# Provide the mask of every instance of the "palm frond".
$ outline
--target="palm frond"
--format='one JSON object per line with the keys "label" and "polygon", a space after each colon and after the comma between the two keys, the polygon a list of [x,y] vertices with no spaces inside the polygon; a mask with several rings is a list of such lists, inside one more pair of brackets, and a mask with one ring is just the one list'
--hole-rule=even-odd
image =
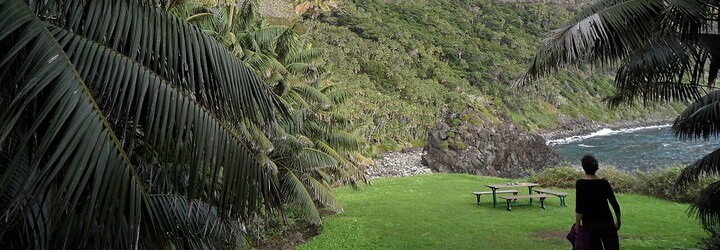
{"label": "palm frond", "polygon": [[254,39],[258,44],[259,49],[265,53],[271,54],[275,52],[275,48],[277,39],[280,35],[284,33],[288,28],[284,26],[268,26],[266,27],[261,27],[260,29],[253,32],[254,36]]}
{"label": "palm frond", "polygon": [[319,212],[316,207],[312,196],[303,183],[294,172],[290,171],[286,171],[284,175],[282,175],[283,188],[282,190],[286,197],[288,197],[289,201],[301,205],[312,223],[317,224],[322,223]]}
{"label": "palm frond", "polygon": [[[72,5],[63,12],[60,19],[67,23],[69,29],[92,40],[97,41],[125,55],[149,68],[174,85],[189,91],[194,98],[212,108],[215,114],[241,121],[246,117],[251,117],[260,124],[269,124],[275,120],[275,107],[280,107],[279,102],[270,88],[263,83],[229,52],[218,43],[195,27],[173,16],[156,9],[146,8],[132,0],[127,3],[120,1],[108,1],[109,9],[104,1],[72,1]],[[79,14],[75,9],[87,10]],[[130,46],[119,41],[130,41]],[[124,16],[125,18],[112,18],[115,16]],[[160,61],[156,58],[168,58]],[[110,32],[115,30],[124,32]]]}
{"label": "palm frond", "polygon": [[296,168],[301,168],[298,170],[304,171],[311,168],[321,168],[325,166],[329,166],[337,164],[337,161],[333,157],[322,151],[317,149],[311,148],[304,148],[296,154],[295,162],[297,162]]}
{"label": "palm frond", "polygon": [[12,130],[25,130],[17,126],[29,127],[26,133],[41,135],[25,137],[17,151],[7,153],[13,157],[0,179],[0,193],[6,193],[12,182],[11,178],[21,171],[20,159],[24,157],[27,149],[33,147],[34,155],[30,162],[28,178],[15,198],[14,205],[2,208],[5,216],[16,214],[18,210],[29,209],[26,205],[46,199],[48,190],[57,185],[57,203],[53,202],[48,212],[63,218],[48,224],[43,216],[36,216],[27,224],[46,225],[32,230],[49,230],[45,226],[53,226],[53,236],[36,232],[32,234],[47,236],[33,239],[33,245],[47,245],[55,239],[62,239],[75,232],[82,232],[87,238],[61,240],[65,246],[85,246],[91,237],[98,239],[91,243],[94,247],[120,246],[131,247],[134,241],[133,236],[139,229],[141,199],[143,194],[142,185],[133,173],[133,169],[107,119],[100,110],[85,82],[78,74],[70,60],[50,31],[23,1],[0,0],[1,27],[0,44],[12,44],[10,48],[0,55],[0,68],[12,71],[11,75],[2,74],[3,82],[9,82],[0,91],[14,94],[10,106],[4,107],[0,121],[0,144],[4,144]]}
{"label": "palm frond", "polygon": [[689,214],[697,216],[704,228],[708,229],[711,228],[717,228],[720,224],[720,181],[708,185],[699,195],[699,196],[692,204],[689,210]]}
{"label": "palm frond", "polygon": [[291,87],[291,89],[299,94],[306,100],[310,102],[317,103],[321,105],[325,105],[327,106],[332,105],[332,101],[330,99],[317,89],[309,85],[304,84],[300,84]]}
{"label": "palm frond", "polygon": [[[235,124],[248,120],[260,126],[273,126],[277,109],[283,102],[239,61],[219,44],[196,28],[151,6],[132,1],[67,1],[62,4],[33,2],[35,10],[20,0],[0,0],[0,45],[7,49],[0,50],[0,79],[3,83],[0,96],[12,96],[0,109],[0,151],[9,158],[0,178],[0,194],[16,193],[10,206],[1,207],[5,221],[26,219],[28,245],[41,246],[54,242],[63,242],[57,248],[86,247],[99,249],[130,248],[137,245],[140,223],[161,223],[142,216],[141,207],[148,207],[149,199],[131,158],[139,140],[143,149],[155,154],[170,171],[186,171],[186,183],[178,183],[176,193],[192,198],[202,197],[213,207],[217,207],[217,215],[245,218],[265,204],[267,208],[279,205],[271,173],[260,164],[245,145],[246,135],[238,133]],[[18,174],[28,172],[19,192],[15,191]],[[8,217],[25,211],[44,211],[17,218]],[[10,141],[19,138],[21,147],[10,147]],[[24,137],[15,136],[12,131],[24,131]],[[156,163],[142,164],[147,169]],[[33,158],[24,160],[30,152]]]}
{"label": "palm frond", "polygon": [[709,0],[675,0],[667,2],[667,6],[662,14],[663,18],[660,24],[665,34],[677,34],[684,40],[692,40],[696,39],[698,34],[701,34],[709,28],[707,20],[711,18],[710,13],[708,9],[719,6],[718,5],[717,1]]}
{"label": "palm frond", "polygon": [[333,197],[331,190],[328,185],[322,183],[316,179],[311,177],[307,176],[306,180],[307,180],[306,184],[308,188],[313,195],[319,202],[319,203],[332,208],[336,212],[343,212],[343,209],[339,202]]}
{"label": "palm frond", "polygon": [[[210,249],[218,247],[234,249],[241,248],[245,245],[244,234],[244,226],[239,220],[233,220],[219,214],[217,209],[201,201],[195,200],[188,200],[185,196],[171,195],[149,195],[147,199],[148,204],[146,212],[152,224],[145,229],[147,233],[156,237],[149,241],[157,241],[161,240],[173,242],[175,248]],[[155,246],[161,246],[165,244],[159,243]]]}
{"label": "palm frond", "polygon": [[690,183],[694,183],[698,181],[700,177],[705,176],[720,175],[720,149],[713,150],[714,151],[693,163],[693,164],[686,166],[683,170],[678,176],[675,181],[673,188],[674,190],[680,189]]}
{"label": "palm frond", "polygon": [[[287,55],[283,60],[286,64],[302,62],[308,62],[313,61],[320,58],[323,52],[322,50],[315,48],[300,48]],[[301,44],[297,46],[301,46]]]}
{"label": "palm frond", "polygon": [[553,30],[544,42],[544,46],[539,50],[527,71],[512,86],[521,86],[564,67],[589,62],[602,65],[608,64],[632,51],[644,48],[656,27],[652,25],[664,7],[664,0],[630,0],[628,1],[603,1],[595,8],[589,9],[595,14],[583,13],[579,14],[579,18],[563,28]]}
{"label": "palm frond", "polygon": [[591,5],[583,9],[576,14],[569,22],[572,23],[579,22],[586,18],[604,10],[630,0],[600,0],[595,2]]}
{"label": "palm frond", "polygon": [[[707,87],[710,87],[714,84],[720,70],[720,34],[714,33],[716,34],[703,34],[699,35],[697,46],[699,55],[707,58],[709,65],[707,65],[708,75]],[[705,64],[704,60],[697,64],[699,69],[700,70],[704,69]],[[703,70],[699,73],[702,74]]]}
{"label": "palm frond", "polygon": [[663,37],[655,40],[646,47],[630,55],[617,71],[615,80],[617,93],[609,102],[610,106],[617,106],[623,103],[633,104],[636,99],[640,99],[646,104],[653,102],[691,101],[700,98],[702,87],[700,83],[702,79],[701,69],[708,58],[707,54],[697,52],[695,48],[691,47],[672,37]]}
{"label": "palm frond", "polygon": [[360,144],[359,139],[355,135],[342,131],[335,130],[328,135],[327,142],[335,148],[339,148],[348,151],[352,151],[359,150]]}
{"label": "palm frond", "polygon": [[286,65],[287,70],[289,73],[294,74],[300,77],[304,78],[308,80],[313,79],[319,77],[320,73],[321,73],[315,65],[311,63],[291,63]]}
{"label": "palm frond", "polygon": [[[141,66],[114,52],[103,48],[83,38],[58,29],[57,34],[58,40],[67,48],[68,54],[83,78],[88,80],[88,87],[100,97],[104,93],[111,93],[104,102],[103,110],[114,110],[117,116],[133,118],[136,124],[146,124],[145,129],[146,141],[159,151],[180,152],[195,152],[190,159],[193,168],[190,172],[189,185],[189,197],[194,199],[199,191],[196,186],[206,177],[203,172],[207,168],[215,182],[220,171],[224,171],[225,178],[233,178],[244,183],[245,187],[238,189],[222,188],[223,197],[232,197],[231,201],[219,199],[221,211],[227,209],[227,205],[233,204],[248,208],[255,208],[259,204],[244,204],[256,192],[249,188],[258,181],[254,176],[262,170],[244,145],[242,136],[234,133],[230,125],[213,116],[211,112],[195,102],[189,97]],[[113,60],[121,63],[92,72],[100,62]],[[106,82],[102,79],[121,79],[124,81]],[[118,92],[121,85],[130,91]],[[87,59],[92,54],[97,62]],[[242,168],[242,171],[233,171],[232,168]],[[194,138],[183,144],[186,138]],[[243,171],[249,171],[246,175],[241,175]],[[84,48],[81,50],[72,50],[72,48]],[[241,166],[238,162],[245,162]],[[231,171],[234,175],[228,175]]]}
{"label": "palm frond", "polygon": [[707,139],[711,136],[716,137],[720,135],[720,90],[716,90],[704,96],[700,99],[689,105],[675,120],[672,128],[678,138],[683,140],[692,139],[697,139],[702,138]]}

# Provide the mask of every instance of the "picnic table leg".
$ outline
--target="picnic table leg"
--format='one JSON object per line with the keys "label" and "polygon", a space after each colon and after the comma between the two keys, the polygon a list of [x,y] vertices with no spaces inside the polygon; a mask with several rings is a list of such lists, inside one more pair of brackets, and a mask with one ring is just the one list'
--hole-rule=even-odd
{"label": "picnic table leg", "polygon": [[493,205],[496,209],[497,208],[496,193],[496,188],[492,188],[493,201]]}
{"label": "picnic table leg", "polygon": [[[534,187],[530,186],[528,188],[529,190],[529,194],[532,195],[532,188]],[[533,198],[530,198],[530,205],[533,205]]]}
{"label": "picnic table leg", "polygon": [[544,203],[544,199],[546,198],[540,198],[541,203],[541,207],[544,209],[546,209]]}
{"label": "picnic table leg", "polygon": [[508,211],[512,211],[511,208],[511,200],[509,199],[505,200],[507,201],[507,209]]}
{"label": "picnic table leg", "polygon": [[564,196],[560,196],[561,204],[562,207],[567,207],[565,203],[565,198]]}
{"label": "picnic table leg", "polygon": [[481,194],[480,196],[479,194],[475,196],[477,196],[477,205],[480,205],[481,200],[480,199]]}

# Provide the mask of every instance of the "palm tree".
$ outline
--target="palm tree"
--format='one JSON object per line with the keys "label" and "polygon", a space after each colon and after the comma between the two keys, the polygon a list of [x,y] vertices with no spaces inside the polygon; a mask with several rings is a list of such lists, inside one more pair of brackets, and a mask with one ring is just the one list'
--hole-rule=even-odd
{"label": "palm tree", "polygon": [[329,0],[295,0],[295,7],[296,13],[302,15],[308,11],[311,11],[310,16],[313,20],[317,18],[321,12],[331,11],[329,10],[337,5],[337,1]]}
{"label": "palm tree", "polygon": [[[720,135],[720,93],[715,82],[720,68],[720,18],[719,14],[720,2],[715,0],[601,0],[579,13],[566,26],[552,31],[535,57],[527,71],[513,86],[521,86],[563,67],[588,63],[600,66],[619,66],[615,77],[616,94],[606,100],[612,107],[623,103],[630,104],[640,100],[645,103],[679,101],[694,101],[675,121],[672,128],[681,140],[706,139]],[[695,214],[706,228],[720,226],[720,182],[715,182],[707,187],[692,205],[691,214]],[[700,175],[720,175],[720,148],[685,168],[676,181],[675,188],[681,188],[687,183],[696,181]]]}
{"label": "palm tree", "polygon": [[190,1],[178,6],[184,9],[172,11],[181,17],[190,19],[203,13],[211,13],[208,19],[196,19],[193,23],[215,38],[236,54],[249,68],[274,90],[291,109],[291,116],[287,119],[283,119],[270,138],[256,131],[254,126],[248,124],[246,133],[252,137],[253,144],[259,146],[268,155],[258,155],[267,166],[278,171],[277,185],[285,203],[299,206],[311,223],[321,224],[320,214],[315,204],[325,206],[337,211],[342,211],[342,207],[334,198],[330,190],[332,186],[338,183],[354,185],[367,182],[364,172],[364,166],[370,161],[359,153],[361,145],[359,137],[347,132],[352,128],[349,120],[334,111],[345,100],[348,94],[338,90],[333,84],[328,84],[324,69],[316,63],[322,54],[319,50],[315,49],[299,34],[295,32],[295,27],[267,24],[257,10],[257,1],[249,0],[231,8],[226,4],[200,4]]}
{"label": "palm tree", "polygon": [[0,246],[5,249],[24,248],[202,248],[235,248],[244,244],[244,221],[259,210],[276,208],[282,205],[273,172],[256,157],[257,149],[242,132],[248,123],[267,131],[277,125],[276,112],[288,115],[281,100],[235,56],[197,28],[147,3],[132,0],[62,1],[38,1],[0,0],[0,58],[0,208],[3,222],[0,226]]}

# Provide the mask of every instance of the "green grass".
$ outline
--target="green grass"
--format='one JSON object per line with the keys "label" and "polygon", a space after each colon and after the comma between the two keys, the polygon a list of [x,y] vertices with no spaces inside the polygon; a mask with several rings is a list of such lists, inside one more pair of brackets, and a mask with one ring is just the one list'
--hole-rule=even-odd
{"label": "green grass", "polygon": [[[345,209],[344,213],[328,216],[324,219],[324,228],[321,234],[298,249],[570,249],[570,244],[564,237],[575,219],[574,206],[575,202],[574,189],[559,189],[570,193],[567,202],[568,207],[560,207],[558,198],[553,196],[546,199],[547,210],[543,210],[538,206],[514,206],[512,212],[508,212],[501,204],[493,209],[491,196],[482,196],[483,205],[476,205],[476,198],[470,192],[488,190],[484,185],[495,183],[506,183],[507,179],[459,174],[428,174],[412,177],[375,179],[372,186],[366,186],[357,191],[344,187],[335,189],[334,193]],[[626,194],[617,194],[623,215],[623,225],[620,231],[621,249],[666,249],[694,247],[699,239],[707,236],[696,220],[685,215],[688,205],[670,202],[650,197]]]}

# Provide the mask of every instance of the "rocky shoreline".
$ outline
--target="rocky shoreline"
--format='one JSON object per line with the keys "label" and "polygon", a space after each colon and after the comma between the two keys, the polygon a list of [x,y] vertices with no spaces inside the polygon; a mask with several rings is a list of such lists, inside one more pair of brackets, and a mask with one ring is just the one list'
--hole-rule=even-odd
{"label": "rocky shoreline", "polygon": [[[412,149],[406,149],[400,152],[390,152],[383,155],[381,159],[375,159],[375,166],[364,171],[369,178],[396,177],[412,176],[421,174],[432,173],[431,169],[421,163],[421,158],[426,153],[417,147]],[[659,125],[672,124],[672,119],[650,119],[639,121],[624,121],[611,124],[586,123],[576,124],[582,126],[577,126],[572,129],[560,129],[544,131],[538,133],[547,140],[557,139],[588,134],[604,128],[615,129],[619,129]]]}

